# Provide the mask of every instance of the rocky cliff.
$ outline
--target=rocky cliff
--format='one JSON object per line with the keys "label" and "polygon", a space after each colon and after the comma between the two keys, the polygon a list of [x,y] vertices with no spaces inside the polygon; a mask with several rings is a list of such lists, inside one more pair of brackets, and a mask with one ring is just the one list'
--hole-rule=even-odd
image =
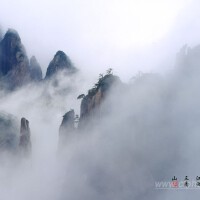
{"label": "rocky cliff", "polygon": [[118,77],[111,74],[107,74],[107,75],[100,77],[99,80],[92,89],[89,90],[87,95],[83,97],[81,104],[80,114],[79,127],[80,128],[82,128],[92,121],[90,120],[96,119],[98,120],[101,116],[102,115],[101,108],[102,103],[108,94],[113,85],[116,84],[120,83],[120,79]]}
{"label": "rocky cliff", "polygon": [[[102,117],[103,118],[105,114],[105,112],[103,112],[102,106],[105,101],[109,95],[110,91],[116,83],[116,85],[121,85],[121,83],[120,79],[109,72],[106,76],[100,75],[98,82],[97,82],[93,88],[89,90],[87,95],[82,94],[78,96],[78,100],[82,98],[81,104],[80,115],[80,120],[77,114],[75,117],[75,113],[74,110],[72,110],[66,113],[63,117],[63,119],[61,125],[59,129],[59,147],[64,146],[69,139],[69,138],[74,136],[74,133],[79,133],[87,128],[92,129],[93,125],[96,125],[101,118]],[[78,126],[75,126],[76,123],[78,123]]]}
{"label": "rocky cliff", "polygon": [[77,70],[72,63],[68,56],[62,51],[58,51],[55,55],[53,59],[50,63],[47,69],[47,70],[46,74],[45,79],[48,79],[52,77],[59,72],[64,71],[67,75],[68,73],[68,75],[73,73],[77,71]]}
{"label": "rocky cliff", "polygon": [[59,146],[60,146],[66,143],[68,138],[69,138],[71,134],[73,134],[75,130],[75,126],[74,122],[75,118],[75,114],[74,110],[70,110],[70,111],[66,113],[63,117],[63,119],[59,129]]}

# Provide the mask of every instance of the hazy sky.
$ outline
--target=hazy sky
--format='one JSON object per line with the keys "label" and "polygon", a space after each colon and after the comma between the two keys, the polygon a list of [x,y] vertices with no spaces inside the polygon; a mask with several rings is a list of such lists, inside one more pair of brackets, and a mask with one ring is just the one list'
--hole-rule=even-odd
{"label": "hazy sky", "polygon": [[69,55],[76,66],[86,72],[98,75],[98,73],[103,72],[109,67],[115,68],[115,73],[121,76],[123,80],[127,80],[133,76],[138,70],[147,71],[162,71],[172,66],[177,51],[186,43],[192,46],[200,43],[200,25],[198,22],[200,15],[200,1],[194,0],[92,0],[45,0],[41,1],[37,0],[8,0],[0,2],[0,24],[4,33],[9,28],[13,28],[18,31],[29,56],[35,55],[40,63],[45,73],[48,65],[57,50],[63,50]]}

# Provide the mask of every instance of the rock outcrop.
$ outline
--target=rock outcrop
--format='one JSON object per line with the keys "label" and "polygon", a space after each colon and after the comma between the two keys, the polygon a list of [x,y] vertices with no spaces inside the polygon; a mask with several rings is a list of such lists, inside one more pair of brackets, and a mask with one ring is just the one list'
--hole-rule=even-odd
{"label": "rock outcrop", "polygon": [[59,129],[59,146],[62,144],[66,144],[66,140],[70,138],[76,131],[79,132],[83,130],[88,127],[91,129],[94,124],[95,126],[94,122],[98,122],[105,113],[102,110],[102,105],[104,101],[109,94],[110,89],[116,84],[121,84],[121,82],[119,78],[110,73],[109,72],[106,76],[101,75],[98,81],[93,88],[89,90],[87,95],[83,94],[79,95],[77,99],[82,99],[80,113],[80,119],[77,114],[76,117],[74,111],[75,110],[71,110],[64,115],[63,118],[61,125]]}
{"label": "rock outcrop", "polygon": [[70,135],[74,133],[75,129],[75,121],[74,123],[75,118],[75,114],[74,110],[70,110],[70,111],[66,113],[63,117],[63,119],[59,129],[59,146],[65,144],[67,140],[70,136]]}
{"label": "rock outcrop", "polygon": [[42,71],[40,65],[36,59],[35,56],[32,56],[30,60],[30,74],[31,80],[35,81],[38,82],[36,81],[41,81],[42,79]]}
{"label": "rock outcrop", "polygon": [[30,154],[31,150],[31,143],[30,134],[29,121],[27,119],[23,118],[21,120],[20,135],[20,139],[19,143],[20,151],[24,154]]}
{"label": "rock outcrop", "polygon": [[110,90],[113,85],[119,83],[120,81],[118,77],[111,74],[107,74],[107,75],[101,77],[98,82],[99,83],[95,84],[95,87],[89,90],[87,95],[83,97],[81,104],[80,118],[79,123],[79,128],[82,128],[92,121],[91,120],[101,117],[101,105],[107,95],[109,90]]}
{"label": "rock outcrop", "polygon": [[30,81],[30,73],[28,57],[27,57],[25,49],[22,43],[18,33],[15,30],[9,29],[0,43],[0,75],[3,82],[2,81],[3,86],[10,90],[16,89],[15,88],[23,85],[29,81]]}
{"label": "rock outcrop", "polygon": [[74,126],[75,113],[73,109],[71,110],[64,115],[63,118],[60,128],[60,134],[64,134],[67,133],[68,130],[69,132],[74,130],[75,127]]}
{"label": "rock outcrop", "polygon": [[58,51],[55,55],[53,59],[50,63],[47,69],[46,75],[45,79],[48,79],[52,77],[57,74],[57,73],[61,71],[65,71],[68,75],[76,72],[77,70],[73,65],[71,61],[67,55],[62,51]]}
{"label": "rock outcrop", "polygon": [[9,114],[5,113],[0,113],[0,153],[5,152],[9,152],[17,155],[19,153],[22,155],[29,155],[31,151],[31,143],[30,134],[29,121],[24,118],[21,119],[21,125],[19,128],[19,124],[17,118]]}

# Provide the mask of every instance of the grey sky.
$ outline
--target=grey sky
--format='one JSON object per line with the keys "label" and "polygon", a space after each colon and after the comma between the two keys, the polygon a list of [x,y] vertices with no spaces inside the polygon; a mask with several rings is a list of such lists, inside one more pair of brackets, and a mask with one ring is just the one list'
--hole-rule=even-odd
{"label": "grey sky", "polygon": [[83,0],[85,1],[77,0],[44,0],[42,1],[9,0],[1,2],[0,23],[4,33],[9,28],[13,28],[18,31],[29,56],[35,55],[40,63],[45,73],[48,64],[58,49],[63,50],[69,55],[76,66],[82,70],[98,76],[98,73],[103,72],[109,67],[114,68],[115,72],[122,77],[123,80],[127,80],[139,70],[146,71],[162,71],[167,69],[172,66],[176,53],[183,44],[187,43],[192,46],[200,43],[200,24],[198,23],[200,7],[200,2],[193,0],[150,0],[152,1],[144,0]]}

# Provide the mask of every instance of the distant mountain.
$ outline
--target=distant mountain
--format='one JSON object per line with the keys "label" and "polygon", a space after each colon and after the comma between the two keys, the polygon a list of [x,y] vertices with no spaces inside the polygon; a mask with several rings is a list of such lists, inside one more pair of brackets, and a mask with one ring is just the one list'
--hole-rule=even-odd
{"label": "distant mountain", "polygon": [[42,71],[40,65],[35,57],[36,56],[32,56],[30,60],[30,75],[32,80],[37,81],[41,81],[42,79]]}
{"label": "distant mountain", "polygon": [[0,74],[4,81],[4,86],[11,90],[17,87],[21,86],[30,81],[30,76],[29,63],[27,55],[24,47],[18,34],[15,30],[11,29],[9,29],[0,43]]}
{"label": "distant mountain", "polygon": [[[31,82],[38,82],[43,80],[42,75],[42,71],[40,65],[34,55],[31,57],[30,62],[25,49],[21,41],[21,39],[17,31],[12,29],[9,29],[4,36],[2,40],[0,34],[0,89],[6,89],[11,91],[16,89]],[[62,51],[58,51],[48,66],[46,74],[45,79],[49,79],[55,76],[59,72],[63,71],[67,75],[74,74],[77,70],[72,63],[68,56]]]}
{"label": "distant mountain", "polygon": [[77,70],[72,63],[69,57],[62,51],[57,51],[57,52],[54,57],[52,61],[50,63],[47,69],[47,70],[46,74],[45,79],[48,79],[52,77],[57,73],[61,71],[63,71],[68,75],[69,75],[76,72]]}

